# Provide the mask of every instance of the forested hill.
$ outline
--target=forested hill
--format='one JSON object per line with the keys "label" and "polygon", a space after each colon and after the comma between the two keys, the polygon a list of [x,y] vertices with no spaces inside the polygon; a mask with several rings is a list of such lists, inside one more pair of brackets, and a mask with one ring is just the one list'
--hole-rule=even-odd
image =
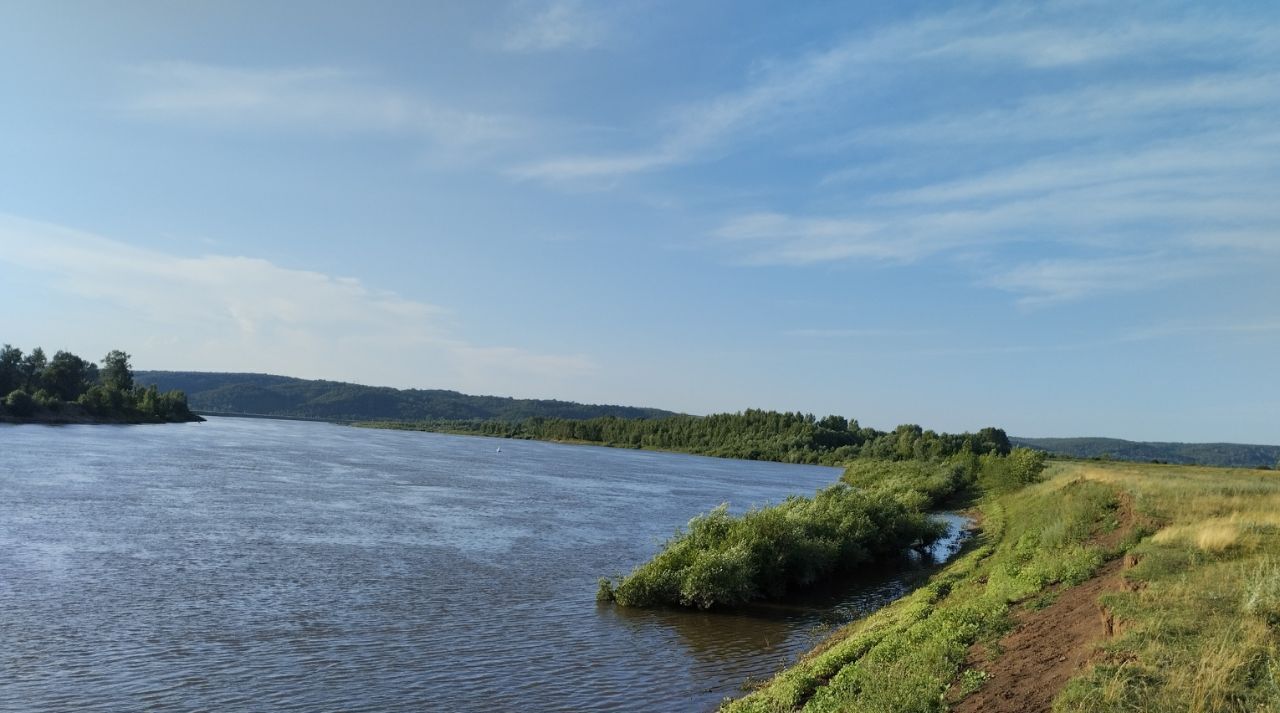
{"label": "forested hill", "polygon": [[373,387],[350,383],[245,373],[147,371],[136,374],[140,382],[157,384],[162,390],[178,389],[186,393],[191,408],[195,411],[358,421],[369,420],[424,420],[449,419],[518,421],[533,417],[575,419],[588,419],[609,416],[628,419],[667,417],[675,414],[659,409],[606,405],[591,405],[565,401],[469,395],[447,390],[403,390],[387,387]]}
{"label": "forested hill", "polygon": [[1221,443],[1136,442],[1118,439],[1093,437],[1081,438],[1028,438],[1012,437],[1011,441],[1015,444],[1047,451],[1056,454],[1080,458],[1108,458],[1116,460],[1149,462],[1156,461],[1179,464],[1237,467],[1280,467],[1280,446]]}

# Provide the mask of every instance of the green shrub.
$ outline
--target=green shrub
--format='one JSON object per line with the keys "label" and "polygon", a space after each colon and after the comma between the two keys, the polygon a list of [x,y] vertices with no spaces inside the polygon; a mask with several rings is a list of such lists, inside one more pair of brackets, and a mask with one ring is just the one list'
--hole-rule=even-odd
{"label": "green shrub", "polygon": [[94,385],[78,398],[78,403],[91,413],[103,415],[119,411],[124,405],[124,394],[117,389],[111,388],[100,385]]}
{"label": "green shrub", "polygon": [[994,494],[1008,493],[1032,483],[1039,482],[1046,463],[1047,456],[1046,452],[1020,447],[1012,450],[1008,455],[1003,457],[990,454],[979,457],[978,482],[984,491]]}
{"label": "green shrub", "polygon": [[32,396],[19,389],[9,393],[4,400],[6,410],[16,416],[23,417],[31,415],[35,411],[36,403]]}
{"label": "green shrub", "polygon": [[654,559],[636,569],[615,586],[602,583],[599,594],[626,606],[680,605],[704,608],[739,605],[758,599],[783,597],[795,588],[809,585],[839,570],[847,570],[898,553],[911,546],[931,542],[944,533],[946,528],[921,511],[907,507],[892,493],[882,491],[868,492],[839,484],[818,492],[813,498],[793,497],[776,506],[752,510],[740,517],[731,516],[724,505],[691,521],[686,531],[677,533]]}
{"label": "green shrub", "polygon": [[54,411],[60,410],[63,402],[58,396],[42,388],[34,394],[33,399],[38,406]]}
{"label": "green shrub", "polygon": [[911,547],[930,543],[945,533],[946,526],[934,520],[927,512],[980,482],[1002,492],[1037,480],[1044,465],[1044,453],[1017,448],[1007,456],[988,454],[979,457],[967,450],[946,459],[918,460],[859,460],[849,465],[838,484],[818,492],[813,498],[792,497],[775,506],[752,510],[736,518],[723,506],[697,518],[665,544],[661,552],[615,584],[603,581],[596,596],[627,606],[677,605],[704,608],[739,605],[759,599],[776,599],[836,574],[898,555]]}

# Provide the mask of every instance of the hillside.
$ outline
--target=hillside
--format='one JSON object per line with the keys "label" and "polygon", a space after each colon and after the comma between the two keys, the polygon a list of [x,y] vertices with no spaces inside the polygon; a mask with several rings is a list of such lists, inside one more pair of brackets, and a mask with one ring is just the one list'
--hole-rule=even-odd
{"label": "hillside", "polygon": [[186,393],[190,407],[196,411],[342,420],[402,420],[463,419],[517,421],[533,417],[575,419],[586,419],[608,416],[628,419],[659,418],[675,414],[657,409],[608,405],[591,405],[565,401],[469,395],[447,390],[399,389],[320,380],[309,380],[264,374],[201,372],[138,371],[138,383],[158,385],[161,390],[177,389]]}
{"label": "hillside", "polygon": [[1106,458],[1124,461],[1147,462],[1157,461],[1176,464],[1233,467],[1276,467],[1280,459],[1280,446],[1222,443],[1137,442],[1118,439],[1094,437],[1080,438],[1031,438],[1011,437],[1011,443],[1076,458]]}

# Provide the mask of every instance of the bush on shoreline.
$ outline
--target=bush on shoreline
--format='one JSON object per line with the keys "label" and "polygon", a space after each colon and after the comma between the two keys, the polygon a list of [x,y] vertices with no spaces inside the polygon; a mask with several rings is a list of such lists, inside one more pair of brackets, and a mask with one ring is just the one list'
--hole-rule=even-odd
{"label": "bush on shoreline", "polygon": [[740,517],[731,516],[724,505],[691,521],[686,531],[673,538],[659,555],[614,586],[602,582],[600,595],[627,607],[672,604],[702,608],[741,605],[757,599],[782,597],[797,587],[809,585],[840,569],[849,569],[904,550],[912,545],[930,543],[945,533],[945,527],[885,492],[861,492],[841,483],[819,491],[813,498],[793,497],[776,506],[752,510]]}
{"label": "bush on shoreline", "polygon": [[990,477],[1004,479],[1011,473],[1029,483],[1037,477],[1044,461],[1016,452],[1010,456],[961,454],[942,461],[858,461],[849,466],[840,483],[820,491],[812,498],[794,496],[775,506],[754,509],[737,518],[729,514],[725,505],[695,519],[666,543],[658,555],[615,583],[601,579],[596,598],[626,606],[672,605],[703,608],[740,605],[762,599],[776,599],[836,574],[897,556],[912,547],[929,544],[945,533],[945,527],[931,518],[927,512]]}

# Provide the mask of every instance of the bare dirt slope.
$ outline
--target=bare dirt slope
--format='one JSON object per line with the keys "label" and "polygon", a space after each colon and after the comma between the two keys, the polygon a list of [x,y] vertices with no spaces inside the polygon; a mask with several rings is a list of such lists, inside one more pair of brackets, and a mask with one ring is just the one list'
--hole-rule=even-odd
{"label": "bare dirt slope", "polygon": [[[1052,604],[1040,610],[1022,609],[1015,613],[1015,628],[999,642],[999,654],[992,659],[981,645],[970,648],[965,668],[985,671],[989,677],[977,691],[960,701],[952,710],[959,713],[1038,713],[1051,711],[1053,699],[1068,681],[1088,665],[1098,642],[1115,634],[1113,620],[1098,603],[1100,595],[1126,587],[1123,571],[1134,563],[1128,557],[1109,562],[1094,577],[1079,585],[1062,590]],[[1141,523],[1130,496],[1120,493],[1116,515],[1119,527],[1094,537],[1094,543],[1106,549],[1114,549]]]}
{"label": "bare dirt slope", "polygon": [[981,688],[953,708],[958,713],[1038,713],[1050,711],[1053,699],[1067,681],[1087,665],[1094,648],[1093,644],[1111,634],[1109,620],[1098,604],[1099,595],[1122,588],[1121,561],[1115,560],[1108,564],[1093,578],[1077,586],[1064,590],[1053,603],[1041,610],[1020,612],[1015,615],[1016,627],[1000,641],[1000,653],[992,661],[978,646],[971,650],[967,667],[985,671],[990,676]]}

